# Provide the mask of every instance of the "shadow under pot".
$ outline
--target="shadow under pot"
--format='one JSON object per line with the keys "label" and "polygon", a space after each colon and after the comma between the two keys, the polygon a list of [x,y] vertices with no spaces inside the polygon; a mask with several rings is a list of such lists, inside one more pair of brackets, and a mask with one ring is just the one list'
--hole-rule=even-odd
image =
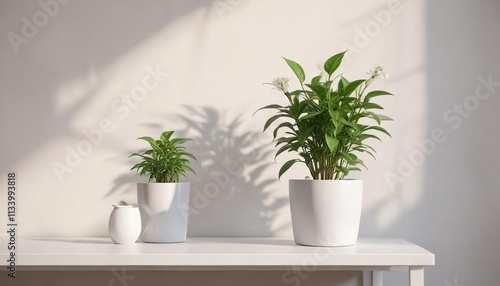
{"label": "shadow under pot", "polygon": [[190,184],[187,182],[179,183],[137,183],[138,200],[138,204],[142,222],[141,240],[144,242],[155,243],[173,243],[184,242],[186,239],[188,219]]}

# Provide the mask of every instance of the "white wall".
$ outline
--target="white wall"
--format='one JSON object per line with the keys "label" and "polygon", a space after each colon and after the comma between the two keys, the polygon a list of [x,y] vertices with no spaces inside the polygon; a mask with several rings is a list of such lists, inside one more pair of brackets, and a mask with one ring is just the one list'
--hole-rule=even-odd
{"label": "white wall", "polygon": [[[308,75],[317,74],[317,65],[329,56],[344,49],[350,49],[350,56],[342,66],[347,77],[362,77],[375,64],[384,63],[390,72],[390,80],[378,82],[376,88],[390,90],[398,96],[380,101],[396,121],[386,126],[394,137],[375,144],[378,151],[378,161],[367,159],[369,171],[354,175],[365,180],[364,216],[360,235],[372,237],[400,237],[422,245],[437,254],[437,266],[428,270],[426,285],[494,285],[500,278],[495,266],[499,264],[498,192],[499,141],[496,110],[498,86],[480,91],[492,94],[488,99],[475,101],[475,93],[481,77],[500,81],[500,62],[498,33],[500,5],[497,1],[358,1],[240,0],[194,1],[72,1],[62,5],[35,31],[23,31],[23,17],[43,21],[42,8],[37,1],[0,1],[0,169],[4,178],[7,171],[14,170],[19,173],[20,235],[66,236],[105,235],[111,204],[122,199],[135,200],[135,183],[138,179],[129,169],[133,162],[127,155],[145,146],[134,138],[145,135],[155,136],[168,129],[196,139],[189,147],[200,160],[195,165],[198,176],[191,176],[193,214],[190,218],[189,236],[291,236],[286,179],[305,177],[305,168],[296,167],[280,181],[276,180],[279,164],[274,164],[269,134],[260,134],[268,113],[251,114],[259,107],[282,99],[280,94],[261,84],[277,76],[293,76],[280,56],[285,56],[302,63]],[[127,95],[140,88],[153,69],[163,73],[156,86],[136,100]],[[436,128],[442,130],[435,147],[422,157],[418,146],[428,142]],[[85,145],[92,148],[81,160],[66,162],[69,152]],[[85,134],[107,123],[102,139],[89,144]],[[267,273],[250,280],[241,272],[225,282],[243,280],[263,284]],[[446,111],[465,100],[469,110],[458,116]],[[334,281],[352,285],[359,277],[347,273]],[[399,275],[387,275],[386,281],[401,284],[406,277]],[[16,45],[9,40],[9,32],[27,38]],[[66,173],[54,172],[55,162],[67,165]],[[216,196],[205,201],[200,195],[205,190],[216,192]],[[219,280],[209,276],[203,281],[210,285],[221,285]],[[319,274],[303,284],[329,280]],[[387,176],[399,176],[399,182],[392,185]],[[197,280],[179,280],[179,284],[192,285]],[[3,187],[0,202],[5,207],[5,191]],[[0,216],[0,224],[5,225],[5,216]],[[242,172],[231,172],[237,166]]]}

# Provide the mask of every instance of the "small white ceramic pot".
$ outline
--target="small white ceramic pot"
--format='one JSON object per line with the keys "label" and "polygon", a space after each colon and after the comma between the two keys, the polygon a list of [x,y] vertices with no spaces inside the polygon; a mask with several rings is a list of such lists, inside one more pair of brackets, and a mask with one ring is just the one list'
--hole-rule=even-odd
{"label": "small white ceramic pot", "polygon": [[292,225],[295,242],[300,245],[317,246],[347,246],[356,244],[358,236],[362,205],[363,184],[361,180],[290,180],[289,185],[291,215],[292,217]]}
{"label": "small white ceramic pot", "polygon": [[142,228],[141,239],[144,242],[161,243],[167,243],[184,242],[186,239],[188,220],[189,198],[190,184],[186,182],[180,183],[138,183],[138,203],[142,221]]}
{"label": "small white ceramic pot", "polygon": [[127,206],[113,205],[113,209],[110,216],[109,220],[108,229],[109,234],[112,241],[117,244],[131,244],[135,243],[138,239],[140,235],[141,231],[141,221],[140,214],[139,210],[137,206]]}

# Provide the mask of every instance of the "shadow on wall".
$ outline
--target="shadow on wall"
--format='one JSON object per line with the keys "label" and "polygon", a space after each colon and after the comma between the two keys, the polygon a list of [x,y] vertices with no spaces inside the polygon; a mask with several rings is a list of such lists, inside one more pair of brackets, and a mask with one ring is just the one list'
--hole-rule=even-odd
{"label": "shadow on wall", "polygon": [[119,176],[114,179],[113,184],[113,188],[103,197],[111,197],[119,194],[121,195],[137,191],[136,190],[136,183],[139,182],[143,182],[144,180],[145,179],[140,179],[137,174],[132,171],[131,171],[127,173]]}
{"label": "shadow on wall", "polygon": [[[423,193],[418,205],[401,216],[386,229],[376,229],[376,219],[386,207],[395,206],[404,207],[404,188],[401,184],[391,196],[363,215],[363,232],[369,236],[400,237],[423,246],[436,254],[436,266],[426,270],[426,284],[439,285],[498,285],[500,274],[493,265],[500,265],[500,228],[499,223],[500,179],[498,175],[500,156],[498,149],[500,138],[497,132],[487,132],[499,121],[498,108],[500,89],[499,55],[500,43],[496,30],[500,22],[498,15],[500,4],[497,0],[484,1],[481,6],[467,0],[457,1],[427,1],[427,109],[428,115],[427,138],[421,138],[421,142],[426,142],[427,153],[415,145],[415,152],[421,152],[426,161],[411,168],[424,170]],[[445,139],[441,142],[433,140],[432,132],[437,129],[442,130]],[[481,99],[481,95],[489,91],[491,96],[487,99]],[[494,83],[486,86],[490,74]],[[462,112],[454,108],[462,105]],[[398,282],[402,283],[406,277],[402,277]],[[414,176],[417,171],[413,171],[409,176]],[[399,154],[407,158],[410,154]]]}
{"label": "shadow on wall", "polygon": [[[230,120],[228,115],[211,107],[185,107],[183,112],[174,116],[186,124],[186,129],[176,132],[175,136],[194,139],[185,145],[198,159],[191,164],[197,175],[188,174],[187,179],[191,184],[189,224],[188,235],[193,236],[270,236],[284,226],[275,225],[274,221],[279,210],[288,205],[288,197],[276,197],[274,186],[277,182],[275,178],[267,179],[266,173],[272,162],[273,149],[269,145],[270,141],[259,132],[243,130],[241,116]],[[114,181],[114,186],[104,197],[134,192],[137,175],[131,172],[118,176]],[[148,124],[149,128],[157,129],[158,134],[167,129],[163,124]]]}
{"label": "shadow on wall", "polygon": [[[181,17],[201,7],[206,7],[207,13],[212,12],[212,0],[180,1],[171,0],[133,1],[128,0],[103,2],[98,1],[88,2],[72,1],[66,5],[59,7],[57,14],[49,25],[40,30],[27,44],[22,44],[17,55],[7,40],[0,47],[5,77],[0,77],[2,89],[1,105],[9,107],[2,109],[0,128],[4,134],[16,134],[17,141],[1,137],[0,170],[7,170],[38,148],[57,137],[82,137],[81,131],[71,127],[74,117],[94,104],[99,94],[105,93],[108,88],[107,81],[99,81],[96,71],[100,71],[113,64],[140,43]],[[20,33],[21,26],[19,19],[41,9],[36,0],[28,4],[17,5],[7,8],[14,13],[20,11],[18,16],[10,18],[16,20],[6,23],[2,21],[2,31]],[[71,83],[76,81],[88,81],[88,88],[83,92],[71,90],[61,92],[61,83]],[[72,103],[59,111],[57,93],[63,93],[64,100]],[[124,79],[116,85],[126,85],[128,80]],[[20,120],[11,121],[12,117]],[[39,54],[47,54],[43,58]]]}
{"label": "shadow on wall", "polygon": [[288,198],[274,196],[273,187],[276,179],[266,179],[265,173],[272,162],[270,156],[273,151],[269,146],[269,141],[263,140],[261,132],[245,131],[242,125],[241,116],[231,120],[224,112],[220,112],[211,107],[203,107],[199,108],[185,107],[185,112],[179,115],[186,124],[186,129],[178,135],[193,138],[189,147],[197,157],[198,161],[194,162],[193,166],[197,174],[191,181],[190,224],[189,235],[218,236],[270,236],[280,226],[273,226],[273,222],[279,209],[287,206]]}

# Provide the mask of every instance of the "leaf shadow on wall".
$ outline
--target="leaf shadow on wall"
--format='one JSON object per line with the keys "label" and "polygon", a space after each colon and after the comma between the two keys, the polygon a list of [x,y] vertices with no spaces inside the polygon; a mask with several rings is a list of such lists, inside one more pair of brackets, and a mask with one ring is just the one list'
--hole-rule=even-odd
{"label": "leaf shadow on wall", "polygon": [[[279,210],[288,206],[288,197],[275,197],[277,183],[276,174],[269,175],[268,168],[273,164],[272,157],[274,150],[270,145],[267,137],[263,139],[262,132],[245,131],[243,126],[241,117],[230,119],[228,115],[211,107],[185,107],[183,112],[173,116],[176,120],[180,120],[187,126],[182,130],[177,131],[174,136],[192,138],[186,145],[187,149],[196,156],[197,161],[191,160],[191,165],[197,174],[187,174],[188,178],[183,179],[191,183],[189,225],[188,236],[271,236],[275,232],[287,227],[287,225],[277,225],[275,221]],[[118,195],[131,195],[135,190],[135,181],[145,181],[145,177],[138,180],[138,176],[133,171],[115,177],[113,188],[103,197],[108,197]],[[171,128],[162,124],[151,123],[147,127],[156,129],[158,134]],[[169,117],[166,122],[174,120]],[[134,152],[129,149],[128,154]]]}
{"label": "leaf shadow on wall", "polygon": [[193,139],[188,146],[189,150],[199,159],[192,164],[197,176],[191,176],[190,219],[188,234],[194,236],[202,235],[207,236],[215,235],[220,236],[269,236],[284,226],[275,225],[274,221],[279,210],[288,205],[288,198],[274,196],[277,181],[274,176],[267,176],[267,171],[272,162],[272,150],[269,145],[269,141],[263,140],[260,132],[244,130],[241,117],[231,118],[224,112],[219,111],[211,107],[203,107],[199,108],[185,107],[185,112],[178,115],[187,126],[185,130],[179,132],[179,136],[188,137]]}
{"label": "leaf shadow on wall", "polygon": [[[54,19],[26,44],[21,44],[17,56],[10,45],[0,46],[0,56],[3,67],[11,69],[10,76],[0,80],[2,86],[0,130],[4,133],[13,135],[20,140],[11,140],[6,137],[0,138],[2,144],[0,166],[1,170],[9,170],[24,160],[27,155],[62,138],[80,140],[85,139],[80,128],[76,128],[74,122],[78,118],[78,114],[103,112],[97,119],[107,116],[109,109],[100,110],[93,107],[99,98],[110,95],[109,103],[122,92],[122,87],[127,85],[127,79],[114,78],[111,80],[101,75],[108,69],[121,61],[137,46],[185,16],[199,9],[204,9],[208,17],[217,17],[212,0],[179,1],[171,0],[135,1],[127,0],[94,3],[90,1],[72,1],[66,5],[61,5]],[[6,29],[17,33],[22,28],[19,21],[29,10],[43,12],[37,1],[29,1],[33,3],[12,4],[13,21],[5,21]],[[43,168],[49,169],[53,160],[62,161],[66,152],[65,145],[61,144],[59,151],[60,156],[47,161]],[[85,129],[96,128],[93,120]],[[109,90],[110,82],[116,88]],[[2,120],[9,117],[16,120]]]}

